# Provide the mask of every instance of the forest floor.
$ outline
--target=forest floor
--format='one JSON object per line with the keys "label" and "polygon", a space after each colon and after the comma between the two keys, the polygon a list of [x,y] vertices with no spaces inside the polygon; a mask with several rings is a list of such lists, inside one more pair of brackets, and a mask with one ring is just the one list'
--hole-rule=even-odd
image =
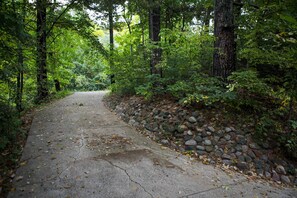
{"label": "forest floor", "polygon": [[117,116],[106,108],[102,100],[106,92],[77,92],[77,93],[55,102],[37,111],[30,130],[20,163],[19,167],[13,180],[13,187],[7,197],[135,197],[296,197],[297,193],[296,189],[271,184],[262,180],[255,180],[250,177],[234,172],[223,171],[219,168],[204,164],[190,157],[170,149],[153,141],[149,137],[142,134],[134,128],[124,122]]}

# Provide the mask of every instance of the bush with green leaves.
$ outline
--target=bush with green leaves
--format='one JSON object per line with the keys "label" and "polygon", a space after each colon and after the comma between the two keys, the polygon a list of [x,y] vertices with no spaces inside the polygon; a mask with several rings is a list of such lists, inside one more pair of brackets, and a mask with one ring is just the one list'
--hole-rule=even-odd
{"label": "bush with green leaves", "polygon": [[265,105],[269,103],[273,103],[273,94],[272,96],[273,91],[262,79],[258,78],[258,75],[256,71],[252,70],[245,70],[243,71],[233,72],[231,76],[228,77],[229,82],[230,82],[228,86],[227,86],[230,92],[234,92],[236,95],[236,100],[233,100],[235,106],[239,108],[242,107],[246,107],[251,108],[254,110],[261,110]]}
{"label": "bush with green leaves", "polygon": [[135,88],[136,92],[136,94],[143,96],[147,99],[151,99],[154,96],[159,95],[166,94],[166,87],[169,83],[170,79],[164,78],[162,78],[158,75],[151,75],[146,77],[146,83]]}
{"label": "bush with green leaves", "polygon": [[167,91],[172,95],[178,99],[184,104],[196,104],[211,105],[218,102],[226,102],[234,98],[234,94],[230,92],[227,92],[224,83],[217,78],[213,77],[203,74],[195,74],[187,81],[179,81],[172,85],[168,86]]}
{"label": "bush with green leaves", "polygon": [[1,151],[6,148],[7,145],[15,140],[16,136],[19,131],[20,121],[17,113],[14,109],[14,108],[9,105],[6,101],[1,100],[0,103],[0,151]]}

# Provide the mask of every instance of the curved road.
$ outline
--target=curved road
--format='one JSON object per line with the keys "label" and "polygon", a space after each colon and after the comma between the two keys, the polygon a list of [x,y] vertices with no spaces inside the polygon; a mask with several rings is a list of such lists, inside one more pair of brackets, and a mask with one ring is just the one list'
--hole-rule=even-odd
{"label": "curved road", "polygon": [[297,197],[297,191],[293,189],[281,189],[270,186],[264,182],[248,181],[244,176],[236,175],[229,176],[224,172],[211,166],[192,161],[187,157],[165,148],[159,145],[135,131],[136,130],[123,122],[115,115],[104,107],[102,99],[106,92],[79,92],[55,102],[40,110],[35,117],[23,153],[21,166],[17,171],[14,181],[14,189],[8,197],[21,197],[88,198],[92,197],[101,198],[129,198],[135,197],[139,198],[188,197],[254,197]]}

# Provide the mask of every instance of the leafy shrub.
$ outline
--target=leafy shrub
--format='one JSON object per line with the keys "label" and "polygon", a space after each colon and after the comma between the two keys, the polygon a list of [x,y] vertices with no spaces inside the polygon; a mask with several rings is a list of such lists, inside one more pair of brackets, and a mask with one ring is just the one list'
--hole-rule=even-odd
{"label": "leafy shrub", "polygon": [[211,105],[217,102],[224,102],[230,100],[234,98],[233,93],[228,93],[226,88],[225,88],[223,83],[218,79],[207,75],[197,74],[191,77],[189,81],[179,81],[172,85],[167,88],[168,92],[179,99],[185,104],[196,104]]}
{"label": "leafy shrub", "polygon": [[269,100],[272,100],[272,95],[273,91],[262,79],[258,78],[257,73],[256,71],[251,70],[247,70],[245,71],[233,72],[231,76],[229,76],[228,81],[229,79],[230,83],[227,87],[228,87],[230,92],[232,92],[236,93],[236,94],[237,99],[233,101],[235,102],[236,107],[246,107],[251,108],[255,110],[261,110],[264,104],[269,103]]}
{"label": "leafy shrub", "polygon": [[3,101],[0,101],[0,151],[4,149],[9,143],[15,140],[17,132],[19,131],[18,128],[20,124],[16,111],[13,110],[13,108]]}
{"label": "leafy shrub", "polygon": [[135,88],[136,92],[136,94],[143,96],[147,99],[151,99],[152,97],[156,95],[160,95],[166,93],[166,91],[165,90],[169,80],[170,79],[162,78],[158,75],[148,75],[146,79],[147,82]]}

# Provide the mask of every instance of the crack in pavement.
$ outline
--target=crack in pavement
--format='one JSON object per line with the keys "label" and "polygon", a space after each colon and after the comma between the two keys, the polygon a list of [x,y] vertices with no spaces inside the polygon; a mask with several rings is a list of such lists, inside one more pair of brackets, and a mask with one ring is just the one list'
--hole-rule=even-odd
{"label": "crack in pavement", "polygon": [[116,165],[110,161],[106,159],[101,159],[107,162],[111,165],[123,171],[128,177],[130,181],[136,184],[142,188],[146,193],[150,195],[150,197],[154,198],[154,196],[149,192],[138,182],[134,180],[133,180],[127,171],[127,170],[117,165]]}
{"label": "crack in pavement", "polygon": [[235,186],[239,184],[241,184],[248,181],[249,180],[243,180],[241,181],[236,182],[238,183],[233,183],[225,185],[221,185],[217,187],[208,189],[206,190],[201,191],[197,192],[182,196],[179,198],[188,198],[189,196],[198,195],[202,193],[208,192],[222,188],[225,186],[227,187],[230,186]]}
{"label": "crack in pavement", "polygon": [[31,160],[33,160],[38,159],[36,158],[43,156],[40,154],[38,155],[33,157],[33,156],[27,158],[22,160],[20,163],[25,162]]}

